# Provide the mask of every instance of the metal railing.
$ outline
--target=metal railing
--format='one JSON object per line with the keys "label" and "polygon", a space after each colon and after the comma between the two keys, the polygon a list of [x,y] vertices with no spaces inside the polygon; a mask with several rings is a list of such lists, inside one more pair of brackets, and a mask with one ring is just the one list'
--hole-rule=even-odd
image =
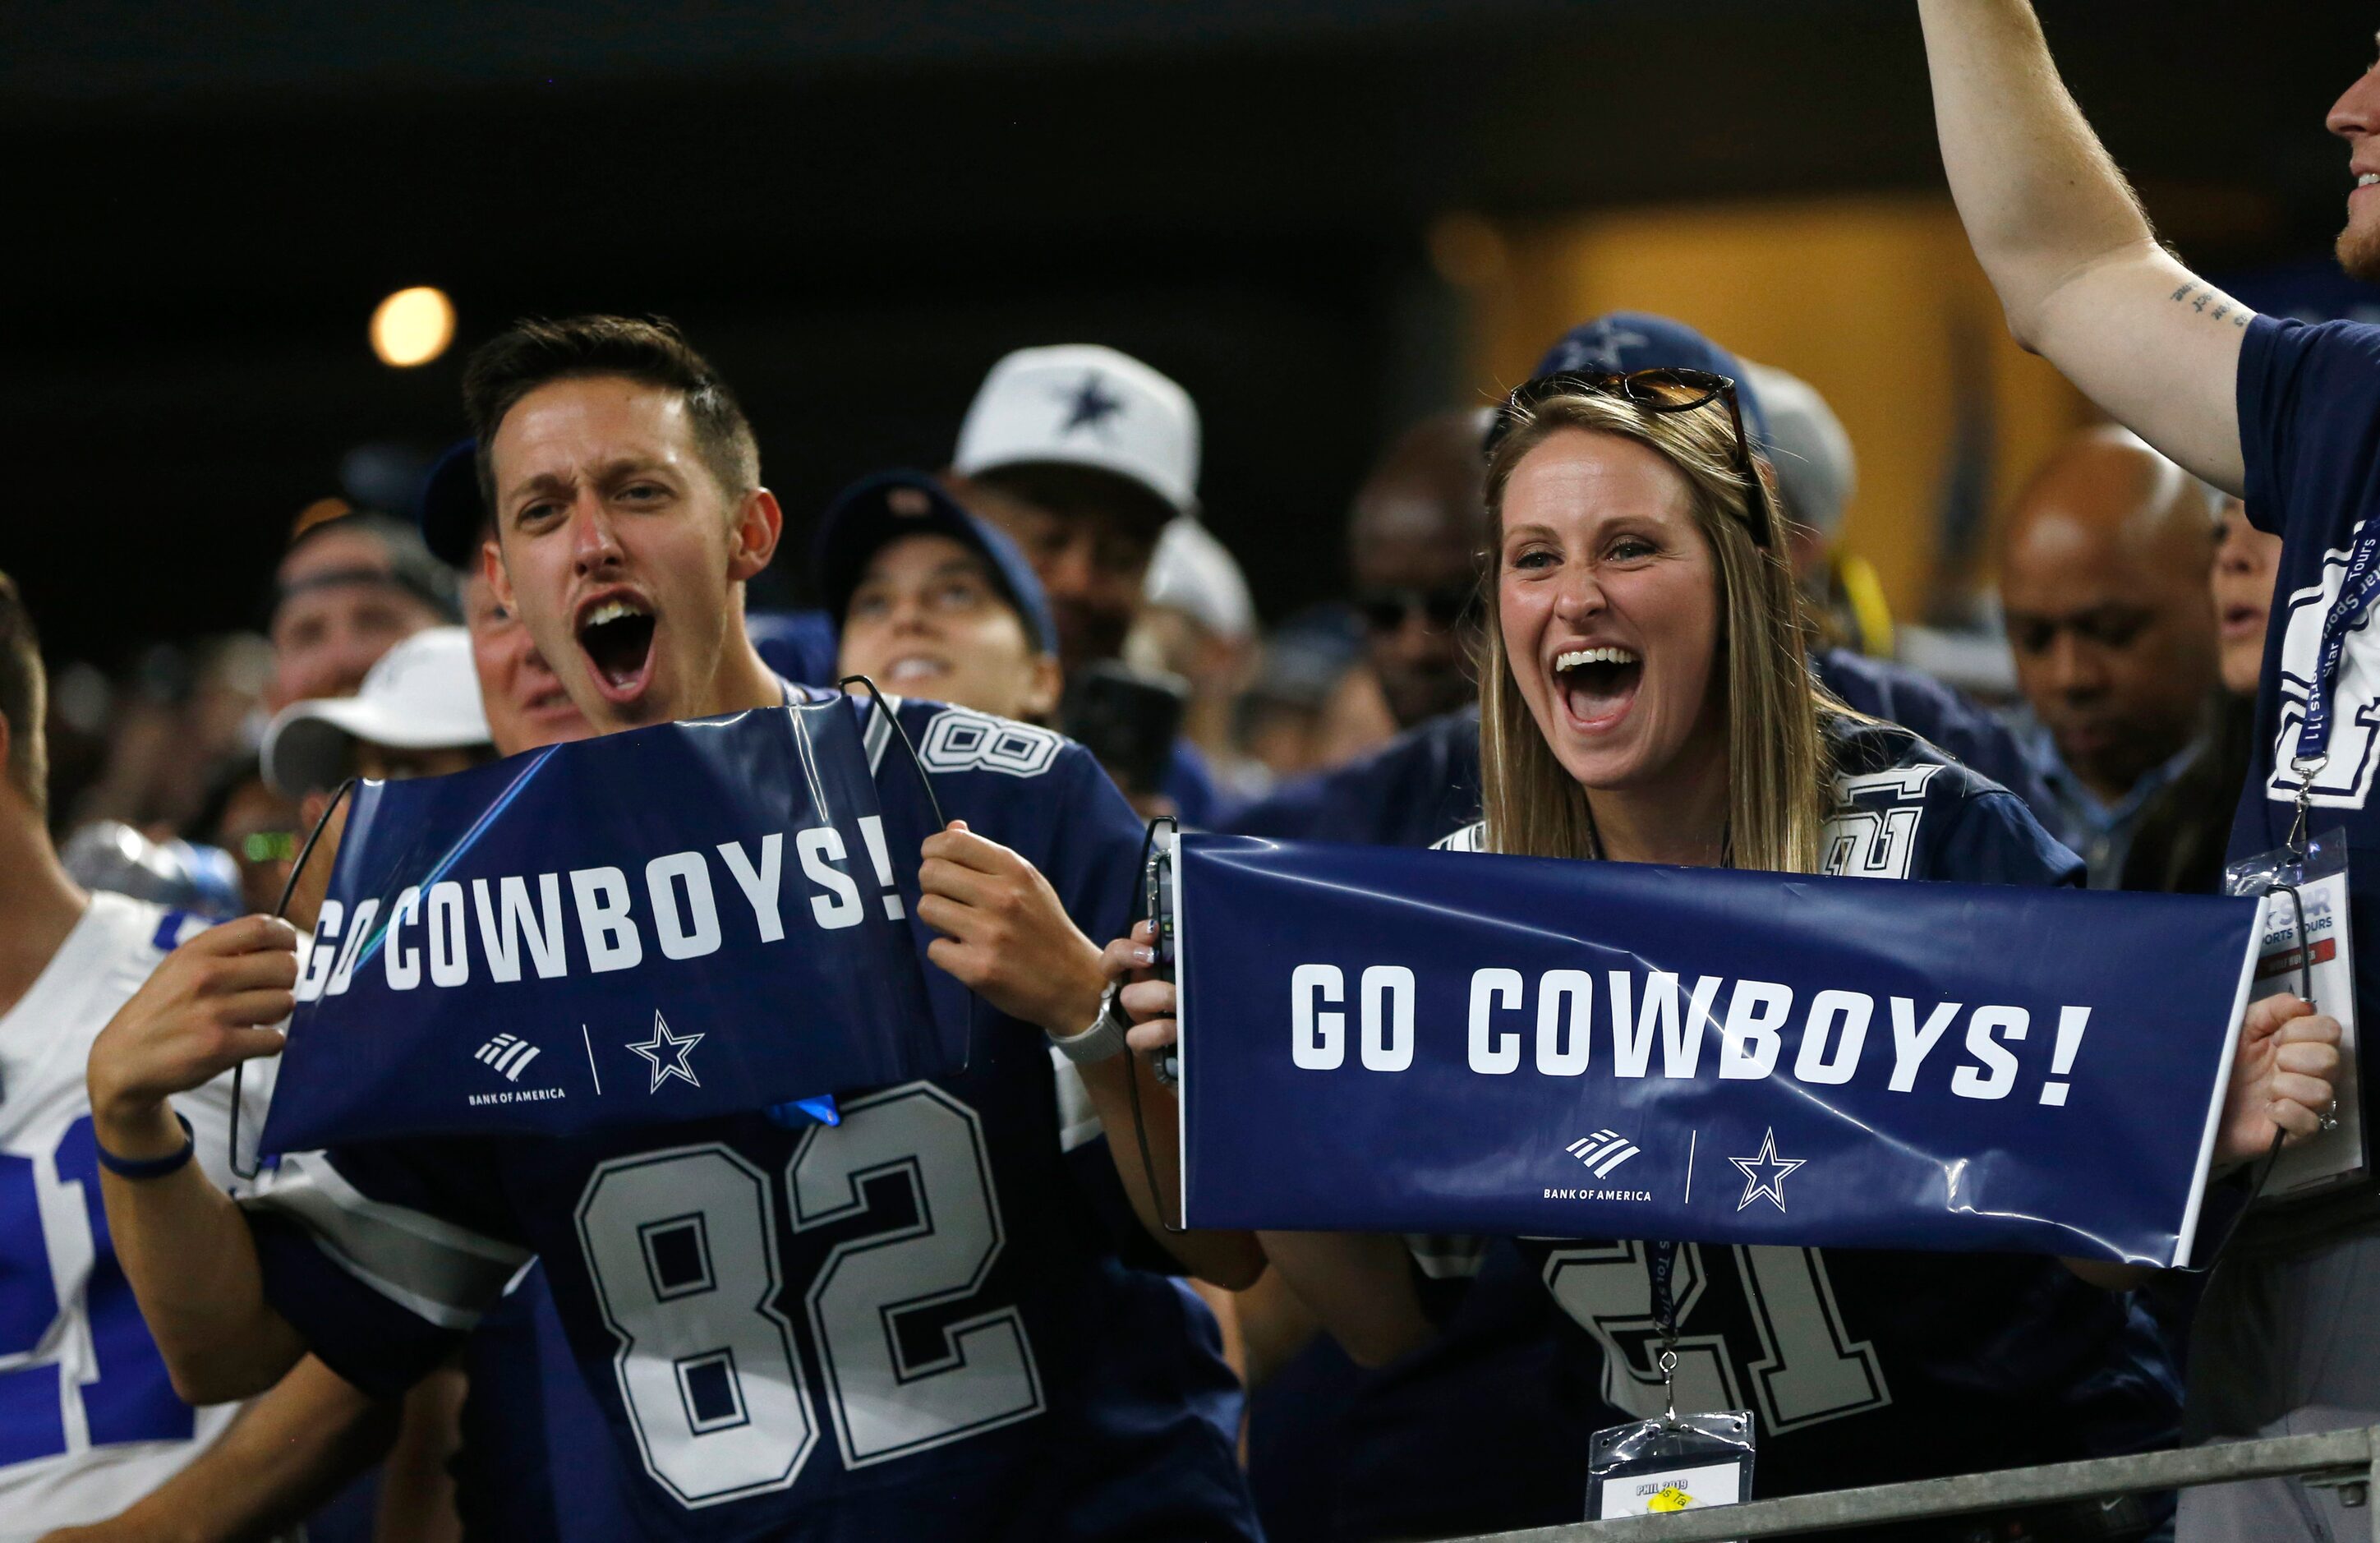
{"label": "metal railing", "polygon": [[1478,1537],[1465,1543],[1705,1543],[2051,1505],[2062,1502],[2250,1479],[2297,1476],[2313,1485],[2338,1487],[2348,1506],[2364,1506],[2372,1517],[2374,1543],[2380,1543],[2380,1426],[2314,1434],[2272,1438],[1798,1496],[1652,1516],[1522,1530]]}

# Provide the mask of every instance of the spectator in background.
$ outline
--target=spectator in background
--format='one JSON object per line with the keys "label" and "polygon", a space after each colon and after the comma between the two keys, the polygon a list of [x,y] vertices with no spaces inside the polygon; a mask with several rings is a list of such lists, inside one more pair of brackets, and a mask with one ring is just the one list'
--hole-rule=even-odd
{"label": "spectator in background", "polygon": [[2212,541],[2204,487],[2126,430],[2111,426],[2083,431],[2055,452],[2020,495],[2002,530],[1999,565],[2002,601],[2021,690],[2031,711],[2030,753],[2058,808],[2050,830],[2085,859],[2093,888],[2116,885],[2143,809],[2200,753],[2204,707],[2216,683],[2216,638],[2206,589]]}
{"label": "spectator in background", "polygon": [[1126,647],[1125,659],[1139,667],[1170,673],[1187,683],[1190,692],[1181,732],[1206,758],[1229,796],[1242,799],[1262,794],[1269,780],[1259,762],[1243,757],[1236,739],[1236,707],[1256,674],[1260,645],[1252,598],[1237,560],[1200,522],[1177,518],[1165,528],[1149,566],[1144,612]]}
{"label": "spectator in background", "polygon": [[[1813,674],[1843,702],[1859,711],[1912,729],[1935,747],[2017,794],[2046,826],[2056,818],[2056,804],[2014,732],[1999,718],[1931,676],[1890,660],[1890,620],[1871,569],[1842,549],[1840,537],[1849,503],[1856,486],[1856,459],[1852,441],[1823,396],[1806,383],[1780,369],[1741,361],[1743,385],[1767,424],[1767,443],[1780,501],[1791,522],[1789,558],[1815,626],[1808,655]],[[1730,373],[1718,357],[1701,368]]]}
{"label": "spectator in background", "polygon": [[589,736],[590,729],[527,633],[527,627],[497,600],[485,576],[471,572],[462,582],[463,613],[479,684],[480,699],[492,741],[500,756]]}
{"label": "spectator in background", "polygon": [[343,696],[356,692],[368,670],[396,642],[425,628],[458,620],[454,573],[433,557],[413,528],[378,513],[350,511],[300,527],[276,569],[271,626],[274,665],[263,705],[274,712],[298,700]]}
{"label": "spectator in background", "polygon": [[[1093,344],[1018,349],[992,367],[962,424],[952,469],[956,496],[1014,540],[1033,565],[1056,623],[1062,666],[1070,674],[1119,656],[1146,601],[1147,576],[1159,539],[1172,519],[1196,517],[1201,430],[1195,404],[1178,384],[1137,359]],[[1185,822],[1211,824],[1217,798],[1210,772],[1193,744],[1177,736],[1160,790]]]}
{"label": "spectator in background", "polygon": [[1361,668],[1362,625],[1347,606],[1325,603],[1298,612],[1267,631],[1253,678],[1237,703],[1233,716],[1237,741],[1244,754],[1274,784],[1317,773],[1347,759],[1335,754],[1336,738],[1347,715],[1341,710],[1351,677],[1361,677],[1381,723],[1388,722],[1385,705],[1378,703],[1377,687]]}
{"label": "spectator in background", "polygon": [[[235,632],[186,647],[160,642],[141,650],[120,690],[108,690],[103,675],[76,692],[88,699],[95,683],[97,699],[81,704],[79,712],[105,733],[104,763],[97,777],[69,790],[71,807],[52,811],[64,817],[59,829],[71,832],[103,820],[130,826],[150,840],[166,841],[188,829],[211,790],[212,777],[222,762],[250,751],[262,716],[257,710],[272,677],[272,650],[262,637]],[[100,875],[77,872],[78,881],[112,888]]]}
{"label": "spectator in background", "polygon": [[1363,667],[1333,684],[1333,699],[1374,684],[1400,732],[1385,744],[1342,765],[1336,757],[1227,820],[1229,831],[1273,838],[1427,845],[1475,819],[1477,805],[1477,715],[1470,654],[1476,641],[1475,601],[1484,524],[1480,444],[1487,416],[1480,411],[1458,411],[1427,417],[1400,432],[1355,495],[1348,523],[1349,559],[1363,630]]}
{"label": "spectator in background", "polygon": [[813,579],[840,636],[839,674],[865,674],[889,694],[924,697],[1026,722],[1044,722],[1057,705],[1061,685],[1057,630],[1028,565],[1014,545],[987,522],[963,510],[934,480],[919,472],[894,471],[868,478],[839,494],[820,525],[813,553]]}
{"label": "spectator in background", "polygon": [[298,812],[296,801],[283,797],[264,781],[260,758],[250,754],[229,762],[220,770],[192,829],[193,836],[228,853],[239,872],[240,910],[249,913],[273,913],[288,875],[295,850]]}
{"label": "spectator in background", "polygon": [[2143,809],[2122,874],[2121,888],[2171,893],[2217,893],[2221,886],[2233,812],[2252,758],[2255,694],[2280,558],[2281,538],[2254,529],[2239,499],[2223,498],[2211,577],[2212,606],[2217,637],[2220,693],[2210,712],[2205,748]]}
{"label": "spectator in background", "polygon": [[268,784],[285,797],[312,802],[349,777],[394,779],[443,775],[468,769],[492,758],[492,735],[477,686],[470,634],[461,626],[439,626],[418,633],[390,649],[367,674],[356,695],[298,701],[276,713],[264,740],[261,759]]}
{"label": "spectator in background", "polygon": [[1476,640],[1479,557],[1484,536],[1481,442],[1487,416],[1475,410],[1438,414],[1412,425],[1399,436],[1356,493],[1347,531],[1355,604],[1366,626],[1366,660],[1399,731],[1411,730],[1429,719],[1462,711],[1477,699],[1471,658]]}

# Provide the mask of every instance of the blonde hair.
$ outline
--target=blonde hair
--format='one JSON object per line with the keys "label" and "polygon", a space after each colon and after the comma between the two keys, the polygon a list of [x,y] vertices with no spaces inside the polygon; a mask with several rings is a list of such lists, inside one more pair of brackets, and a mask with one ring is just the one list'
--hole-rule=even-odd
{"label": "blonde hair", "polygon": [[1728,866],[1796,873],[1816,871],[1832,775],[1818,716],[1833,705],[1808,674],[1801,600],[1782,551],[1785,529],[1777,516],[1767,546],[1754,541],[1749,522],[1754,485],[1740,468],[1729,417],[1718,405],[1656,415],[1604,395],[1564,393],[1521,409],[1489,457],[1486,492],[1491,542],[1485,583],[1487,619],[1482,643],[1481,754],[1486,846],[1501,853],[1588,858],[1602,856],[1586,793],[1553,753],[1521,692],[1503,644],[1499,593],[1504,492],[1518,463],[1551,436],[1570,429],[1611,435],[1652,449],[1686,480],[1693,521],[1716,560],[1720,602],[1718,674],[1724,686],[1729,761]]}

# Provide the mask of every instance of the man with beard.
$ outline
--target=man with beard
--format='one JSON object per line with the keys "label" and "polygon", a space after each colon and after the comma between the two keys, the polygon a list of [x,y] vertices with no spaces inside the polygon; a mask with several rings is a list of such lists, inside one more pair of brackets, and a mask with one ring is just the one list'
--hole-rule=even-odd
{"label": "man with beard", "polygon": [[[2045,356],[2113,417],[2190,471],[2245,499],[2249,519],[2284,542],[2257,699],[2253,757],[2232,832],[2234,859],[2282,846],[2301,809],[2313,830],[2345,829],[2358,1016],[2367,1028],[2380,1021],[2380,811],[2370,801],[2380,751],[2380,633],[2368,625],[2380,529],[2380,328],[2346,322],[2310,325],[2260,316],[2201,279],[2157,242],[2134,196],[2060,82],[2037,20],[2026,0],[1920,0],[1942,150],[1960,214],[2019,343]],[[2240,1436],[2380,1422],[2380,1202],[2370,1185],[2249,1221],[2209,1285],[2192,1353],[2190,1423],[2201,1436]],[[2359,1525],[2334,1491],[2277,1479],[2184,1491],[2180,1538],[2328,1538]],[[2351,189],[2338,256],[2352,275],[2380,280],[2380,67],[2368,67],[2329,110],[2327,128],[2347,143]],[[2365,1079],[2365,1130],[2377,1114]]]}

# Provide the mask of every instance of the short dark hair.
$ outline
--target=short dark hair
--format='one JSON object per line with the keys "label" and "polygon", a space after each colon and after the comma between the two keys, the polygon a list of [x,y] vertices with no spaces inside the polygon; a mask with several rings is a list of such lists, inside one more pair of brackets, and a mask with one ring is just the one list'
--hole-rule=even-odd
{"label": "short dark hair", "polygon": [[47,773],[44,734],[46,683],[36,631],[15,582],[4,572],[0,572],[0,716],[8,722],[9,740],[5,773],[39,816],[47,818]]}
{"label": "short dark hair", "polygon": [[719,486],[735,498],[760,485],[757,443],[741,407],[719,373],[667,319],[589,315],[561,320],[524,319],[474,351],[465,370],[464,403],[476,436],[480,488],[491,511],[496,506],[491,452],[497,430],[509,410],[532,391],[558,380],[613,376],[680,394],[687,407],[698,451]]}

